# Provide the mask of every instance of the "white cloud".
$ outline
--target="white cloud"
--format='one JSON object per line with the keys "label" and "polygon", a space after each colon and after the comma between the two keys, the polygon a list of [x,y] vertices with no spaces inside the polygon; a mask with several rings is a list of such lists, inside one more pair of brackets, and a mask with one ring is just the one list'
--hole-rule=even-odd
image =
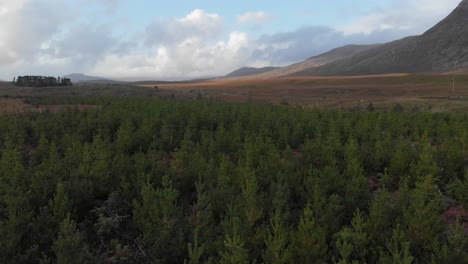
{"label": "white cloud", "polygon": [[[368,44],[389,41],[413,34],[419,34],[433,25],[445,16],[458,4],[460,0],[392,0],[391,4],[379,9],[373,9],[353,22],[338,28],[312,26],[304,27],[294,30],[261,36],[257,39],[250,39],[247,33],[238,31],[226,32],[222,15],[196,9],[184,16],[176,18],[158,18],[141,31],[130,32],[125,36],[119,36],[113,33],[117,26],[118,15],[112,12],[96,20],[92,18],[96,13],[118,8],[119,0],[77,0],[88,4],[75,11],[69,1],[57,0],[0,0],[0,78],[7,79],[19,74],[46,74],[55,75],[80,72],[112,78],[145,79],[175,79],[222,75],[237,68],[245,66],[275,66],[293,63],[346,44]],[[263,12],[249,12],[237,17],[238,27],[245,25],[259,27],[272,19],[270,14]]]}
{"label": "white cloud", "polygon": [[359,18],[353,22],[343,26],[340,29],[345,35],[364,34],[368,35],[374,32],[386,30],[390,29],[395,30],[408,31],[417,34],[433,25],[437,21],[442,19],[452,11],[458,4],[461,0],[446,0],[442,1],[438,0],[414,0],[410,1],[404,0],[394,0],[391,5],[380,10],[373,10],[369,13]]}
{"label": "white cloud", "polygon": [[183,18],[175,18],[171,20],[158,19],[150,25],[148,27],[146,31],[147,36],[146,40],[146,44],[151,45],[156,45],[177,43],[186,39],[195,37],[198,38],[211,39],[220,35],[223,30],[223,21],[220,15],[216,14],[211,14],[199,9],[196,9]]}
{"label": "white cloud", "polygon": [[[223,20],[219,14],[207,13],[199,8],[182,18],[174,18],[169,20],[159,19],[147,27],[145,45],[142,45],[128,53],[123,53],[119,55],[111,53],[106,56],[91,69],[91,74],[122,78],[154,78],[169,79],[192,78],[203,76],[211,76],[222,75],[233,68],[245,65],[250,57],[252,45],[246,33],[234,31],[228,34],[227,38],[223,40]],[[118,65],[117,67],[111,65]]]}
{"label": "white cloud", "polygon": [[248,12],[244,14],[238,16],[237,19],[238,23],[242,24],[243,23],[251,23],[255,25],[260,26],[268,22],[273,19],[273,16],[265,12],[261,11],[257,12]]}
{"label": "white cloud", "polygon": [[224,74],[232,69],[232,67],[240,67],[246,64],[249,58],[250,52],[246,50],[250,45],[249,40],[246,33],[240,32],[232,32],[227,40],[215,42],[206,41],[201,38],[189,37],[173,45],[161,45],[150,51],[143,51],[137,55],[110,55],[106,57],[91,70],[91,74],[118,77],[127,79],[150,78],[175,79],[186,78],[194,78],[202,76],[215,76]]}

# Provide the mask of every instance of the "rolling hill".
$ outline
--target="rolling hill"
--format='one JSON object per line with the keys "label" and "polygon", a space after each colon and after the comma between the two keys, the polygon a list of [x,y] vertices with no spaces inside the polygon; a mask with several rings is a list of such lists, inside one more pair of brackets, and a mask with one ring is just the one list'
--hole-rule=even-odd
{"label": "rolling hill", "polygon": [[456,71],[468,68],[468,0],[463,0],[455,10],[443,20],[420,36],[414,36],[384,44],[368,49],[344,59],[334,61],[319,67],[310,67],[301,71],[288,74],[292,76],[323,76],[385,74],[392,73],[414,73],[437,72],[445,72]]}
{"label": "rolling hill", "polygon": [[[257,74],[240,76],[236,76],[244,79],[261,79],[274,78],[286,76],[308,69],[318,67],[326,64],[331,62],[347,58],[364,51],[379,46],[378,44],[374,45],[349,45],[337,48],[325,53],[310,58],[302,62],[298,63],[288,66]],[[231,76],[225,76],[228,77],[233,77]]]}
{"label": "rolling hill", "polygon": [[116,81],[104,78],[105,77],[90,76],[80,73],[72,73],[74,74],[70,74],[63,77],[71,79],[72,82],[97,82],[102,83],[100,82],[110,83],[119,82],[117,81]]}
{"label": "rolling hill", "polygon": [[248,67],[244,67],[230,73],[223,77],[228,77],[226,78],[233,77],[238,77],[247,76],[265,73],[265,72],[269,72],[276,69],[281,68],[279,67],[266,67],[260,68]]}

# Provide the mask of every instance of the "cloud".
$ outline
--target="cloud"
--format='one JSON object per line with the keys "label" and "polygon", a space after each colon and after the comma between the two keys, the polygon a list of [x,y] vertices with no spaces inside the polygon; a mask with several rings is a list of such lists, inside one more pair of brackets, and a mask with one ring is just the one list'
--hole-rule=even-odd
{"label": "cloud", "polygon": [[55,56],[61,58],[71,58],[75,61],[81,61],[91,65],[112,49],[119,41],[119,40],[112,36],[112,27],[104,25],[80,24],[73,27],[59,40],[53,43],[53,47],[55,47]]}
{"label": "cloud", "polygon": [[159,18],[147,27],[145,39],[142,41],[143,45],[136,45],[133,50],[118,54],[112,53],[108,54],[91,69],[90,73],[97,75],[112,76],[129,79],[148,78],[176,79],[185,78],[194,78],[202,76],[214,76],[221,75],[235,67],[241,67],[248,61],[251,51],[251,43],[246,33],[237,31],[230,32],[223,40],[223,18],[218,14],[206,12],[197,8],[182,18],[164,19]]}
{"label": "cloud", "polygon": [[432,26],[436,22],[442,19],[454,9],[461,0],[446,0],[442,1],[438,0],[414,0],[410,1],[402,0],[394,0],[390,6],[379,10],[373,10],[350,23],[339,28],[339,29],[347,35],[358,34],[365,34],[367,35],[377,31],[384,31],[390,29],[394,30],[409,31],[414,34],[418,34]]}
{"label": "cloud", "polygon": [[250,60],[255,66],[255,62],[269,62],[270,65],[277,66],[282,66],[301,61],[308,58],[331,50],[338,47],[351,44],[358,44],[360,45],[382,43],[387,42],[407,36],[414,32],[410,29],[382,28],[378,30],[369,32],[361,33],[346,34],[339,30],[329,27],[310,26],[300,28],[294,31],[263,35],[251,44],[255,47],[252,51]]}
{"label": "cloud", "polygon": [[[118,27],[119,13],[111,11],[119,8],[120,0],[75,0],[71,1],[55,0],[0,0],[0,78],[5,79],[21,74],[39,74],[56,75],[79,72],[119,79],[176,79],[223,75],[237,68],[245,66],[281,66],[297,62],[337,47],[349,44],[369,44],[380,43],[423,32],[445,16],[458,4],[459,0],[413,0],[393,0],[387,5],[381,4],[347,24],[333,28],[326,26],[306,26],[288,31],[266,34],[253,38],[246,33],[235,29],[227,32],[222,14],[207,12],[201,9],[196,9],[181,17],[167,18],[156,18],[140,30],[123,33]],[[260,27],[273,18],[269,13],[259,12],[247,12],[237,17],[238,27],[245,25]],[[95,18],[96,14],[106,12],[106,16]]]}
{"label": "cloud", "polygon": [[248,12],[237,17],[237,22],[241,24],[246,23],[251,23],[257,26],[260,26],[268,22],[273,19],[273,16],[267,13],[260,11],[258,12]]}
{"label": "cloud", "polygon": [[189,38],[198,38],[211,39],[220,35],[223,30],[223,22],[221,16],[217,14],[210,14],[200,9],[196,9],[183,18],[175,18],[171,20],[165,20],[160,18],[147,27],[146,34],[147,32],[146,44],[150,46],[154,45],[178,43],[179,42]]}
{"label": "cloud", "polygon": [[50,10],[59,7],[66,13],[67,9],[60,1],[49,0],[47,1],[19,1],[4,1],[0,2],[3,14],[0,18],[0,46],[4,55],[0,60],[0,66],[10,65],[20,60],[31,61],[42,52],[50,39],[60,31],[60,27],[67,18],[63,13],[50,12]]}
{"label": "cloud", "polygon": [[119,0],[79,0],[85,5],[92,5],[101,7],[106,9],[106,11],[111,12],[115,12],[117,9],[121,1]]}
{"label": "cloud", "polygon": [[149,50],[142,49],[136,54],[119,55],[111,54],[99,61],[91,71],[92,74],[108,76],[119,76],[120,78],[131,79],[153,78],[172,79],[190,78],[216,76],[222,75],[229,71],[234,67],[241,67],[248,61],[250,52],[248,50],[250,44],[246,33],[240,32],[232,32],[226,41],[218,41],[213,43],[202,38],[192,37],[188,37],[176,44],[168,45],[160,45]]}

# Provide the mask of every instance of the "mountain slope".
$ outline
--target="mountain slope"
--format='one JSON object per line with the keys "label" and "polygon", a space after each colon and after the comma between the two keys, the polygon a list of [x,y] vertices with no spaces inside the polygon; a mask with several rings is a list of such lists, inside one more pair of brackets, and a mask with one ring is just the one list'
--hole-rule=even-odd
{"label": "mountain slope", "polygon": [[243,67],[228,74],[224,77],[239,77],[252,75],[259,74],[271,71],[280,68],[278,67],[267,67],[259,68],[247,67]]}
{"label": "mountain slope", "polygon": [[310,58],[302,62],[297,63],[292,65],[280,68],[270,71],[264,73],[246,76],[243,76],[242,79],[258,79],[275,78],[290,75],[304,70],[321,66],[334,61],[344,59],[352,56],[366,50],[379,46],[380,45],[349,45],[337,48],[325,53]]}
{"label": "mountain slope", "polygon": [[72,73],[74,74],[70,74],[63,77],[71,79],[72,82],[116,82],[105,78],[101,77],[93,76],[89,76],[84,74],[78,73]]}
{"label": "mountain slope", "polygon": [[463,0],[455,10],[446,18],[420,36],[409,37],[378,46],[354,55],[346,59],[335,61],[317,68],[311,68],[291,74],[295,76],[322,75],[359,75],[378,74],[397,73],[442,72],[452,71],[460,69],[468,68],[468,0]]}

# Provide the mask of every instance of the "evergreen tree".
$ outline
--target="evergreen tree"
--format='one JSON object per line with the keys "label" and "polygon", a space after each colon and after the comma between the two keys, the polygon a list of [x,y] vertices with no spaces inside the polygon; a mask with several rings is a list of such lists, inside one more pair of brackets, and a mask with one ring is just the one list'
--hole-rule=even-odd
{"label": "evergreen tree", "polygon": [[90,254],[86,245],[83,240],[81,235],[77,229],[74,221],[70,219],[70,215],[67,216],[60,226],[60,230],[58,234],[58,237],[55,241],[53,246],[56,257],[56,262],[59,264],[82,264],[90,262]]}
{"label": "evergreen tree", "polygon": [[408,227],[407,233],[410,239],[414,242],[412,245],[417,255],[422,256],[427,256],[427,253],[430,252],[432,245],[432,241],[436,240],[439,241],[443,232],[443,228],[441,220],[439,216],[443,209],[443,199],[439,192],[433,176],[429,175],[422,179],[422,181],[416,183],[416,188],[410,193],[411,205],[409,208],[404,208],[404,217]]}
{"label": "evergreen tree", "polygon": [[248,251],[245,247],[245,243],[246,244],[243,238],[239,229],[239,219],[236,217],[228,216],[226,221],[230,225],[227,229],[226,227],[224,232],[225,232],[223,244],[224,245],[223,249],[219,252],[221,264],[249,264]]}
{"label": "evergreen tree", "polygon": [[337,235],[336,247],[340,253],[341,260],[338,262],[343,264],[348,263],[353,263],[357,261],[360,263],[365,262],[368,257],[369,251],[369,244],[370,240],[368,235],[365,230],[366,230],[366,222],[362,213],[359,209],[355,213],[353,219],[351,223],[351,228],[345,228],[340,231]]}
{"label": "evergreen tree", "polygon": [[412,264],[414,261],[414,257],[412,257],[409,249],[411,244],[407,240],[403,231],[401,229],[399,224],[393,231],[391,238],[387,240],[386,245],[386,249],[389,253],[381,253],[379,261],[380,263],[397,264]]}
{"label": "evergreen tree", "polygon": [[292,242],[292,252],[296,263],[326,263],[328,247],[327,242],[327,233],[326,229],[320,226],[315,219],[314,213],[310,206],[307,206],[304,210],[299,223],[297,230],[293,235]]}
{"label": "evergreen tree", "polygon": [[265,239],[265,246],[264,259],[265,263],[277,264],[286,263],[292,263],[292,256],[291,252],[290,241],[287,228],[285,228],[284,224],[281,218],[280,212],[276,211],[273,217],[270,221],[270,229]]}
{"label": "evergreen tree", "polygon": [[171,180],[165,175],[162,180],[162,187],[155,190],[149,183],[142,187],[141,194],[141,200],[134,200],[133,210],[134,220],[142,235],[142,240],[148,255],[153,261],[167,263],[170,262],[176,262],[181,256],[183,234],[182,230],[178,229],[181,215],[177,203],[178,192],[173,188]]}

